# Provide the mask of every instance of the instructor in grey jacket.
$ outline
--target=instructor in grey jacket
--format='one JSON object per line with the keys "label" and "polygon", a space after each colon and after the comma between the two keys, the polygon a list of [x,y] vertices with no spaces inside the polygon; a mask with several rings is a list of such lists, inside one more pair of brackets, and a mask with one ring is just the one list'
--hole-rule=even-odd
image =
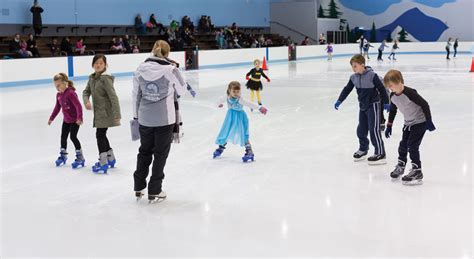
{"label": "instructor in grey jacket", "polygon": [[166,198],[166,194],[162,189],[162,182],[164,178],[164,169],[172,141],[174,128],[177,120],[176,110],[177,98],[185,93],[187,85],[178,68],[167,59],[171,48],[167,42],[160,40],[155,43],[152,51],[153,55],[144,62],[139,65],[134,75],[133,82],[133,92],[132,94],[134,119],[138,120],[141,144],[137,158],[137,165],[134,174],[134,189],[137,199],[141,198],[147,185],[146,179],[149,172],[149,167],[153,161],[152,172],[148,185],[148,198],[150,202],[160,201]]}

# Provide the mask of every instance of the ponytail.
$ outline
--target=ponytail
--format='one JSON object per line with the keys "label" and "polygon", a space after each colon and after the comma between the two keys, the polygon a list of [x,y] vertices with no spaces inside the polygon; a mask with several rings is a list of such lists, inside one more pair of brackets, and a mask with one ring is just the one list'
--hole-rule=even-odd
{"label": "ponytail", "polygon": [[70,88],[75,91],[77,89],[74,86],[74,85],[73,81],[70,80],[66,74],[61,72],[54,76],[53,81],[60,81],[64,83],[66,83],[67,87]]}
{"label": "ponytail", "polygon": [[165,58],[168,57],[170,50],[170,46],[167,42],[162,40],[159,40],[155,42],[152,52],[155,57]]}

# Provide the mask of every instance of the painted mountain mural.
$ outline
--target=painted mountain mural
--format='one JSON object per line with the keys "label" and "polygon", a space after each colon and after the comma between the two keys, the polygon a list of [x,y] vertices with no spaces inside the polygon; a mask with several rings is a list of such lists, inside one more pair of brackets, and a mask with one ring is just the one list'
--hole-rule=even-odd
{"label": "painted mountain mural", "polygon": [[[393,22],[378,29],[376,29],[376,37],[377,41],[381,41],[387,38],[388,34],[392,33],[397,27],[403,28],[412,36],[417,40],[422,42],[427,41],[437,41],[445,30],[449,28],[445,23],[438,19],[428,16],[421,11],[417,8],[414,8],[407,11],[400,16]],[[364,30],[364,36],[370,39],[370,30]]]}
{"label": "painted mountain mural", "polygon": [[[345,7],[352,10],[359,11],[367,15],[377,15],[383,13],[391,6],[402,2],[402,0],[339,0],[340,3]],[[438,8],[448,3],[453,3],[458,0],[412,0],[413,2],[435,8]]]}

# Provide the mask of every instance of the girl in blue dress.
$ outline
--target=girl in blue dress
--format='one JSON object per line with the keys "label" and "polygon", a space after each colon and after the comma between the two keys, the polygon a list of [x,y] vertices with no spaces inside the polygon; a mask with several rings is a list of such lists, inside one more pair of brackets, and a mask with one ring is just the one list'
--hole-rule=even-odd
{"label": "girl in blue dress", "polygon": [[249,123],[247,115],[243,109],[244,105],[252,109],[258,109],[262,114],[266,114],[267,110],[265,107],[256,105],[241,98],[241,87],[240,83],[236,81],[233,81],[229,83],[227,91],[227,97],[218,103],[221,109],[226,101],[228,109],[225,119],[219,134],[216,140],[216,144],[219,145],[213,155],[214,158],[219,157],[223,152],[228,141],[240,146],[245,147],[245,156],[242,158],[244,162],[250,161],[254,161],[254,156],[249,139]]}

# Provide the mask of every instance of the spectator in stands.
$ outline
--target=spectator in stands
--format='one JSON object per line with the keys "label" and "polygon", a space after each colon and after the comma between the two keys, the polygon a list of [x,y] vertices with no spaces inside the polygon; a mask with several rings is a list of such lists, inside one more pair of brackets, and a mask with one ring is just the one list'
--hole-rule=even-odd
{"label": "spectator in stands", "polygon": [[234,33],[237,32],[238,29],[236,23],[234,23],[236,22],[232,23],[230,30]]}
{"label": "spectator in stands", "polygon": [[263,34],[261,34],[258,40],[258,42],[260,46],[264,46],[265,44],[265,39]]}
{"label": "spectator in stands", "polygon": [[211,31],[214,31],[215,27],[214,24],[213,24],[210,16],[207,16],[208,23]]}
{"label": "spectator in stands", "polygon": [[273,46],[273,42],[271,38],[267,38],[267,40],[265,42],[265,46],[269,47]]}
{"label": "spectator in stands", "polygon": [[135,18],[134,26],[136,31],[136,34],[143,35],[146,33],[145,28],[145,26],[143,22],[140,14],[138,14]]}
{"label": "spectator in stands", "polygon": [[31,57],[34,55],[29,51],[27,49],[28,46],[25,40],[21,40],[20,45],[20,56],[25,57]]}
{"label": "spectator in stands", "polygon": [[220,49],[224,49],[225,47],[225,41],[224,30],[222,29],[216,31],[216,41],[217,45],[219,48]]}
{"label": "spectator in stands", "polygon": [[75,50],[76,54],[83,55],[84,55],[86,49],[86,45],[84,45],[84,40],[85,39],[81,38],[76,42],[76,46]]}
{"label": "spectator in stands", "polygon": [[190,28],[186,28],[181,30],[181,34],[180,35],[186,45],[191,46],[194,39],[191,33],[191,32]]}
{"label": "spectator in stands", "polygon": [[59,53],[59,49],[58,45],[57,38],[53,38],[51,43],[47,44],[48,49],[49,47],[50,52],[53,57],[58,55]]}
{"label": "spectator in stands", "polygon": [[141,44],[140,40],[137,35],[134,35],[132,39],[130,40],[130,44],[133,50],[136,45],[137,50],[138,49],[140,49],[140,44]]}
{"label": "spectator in stands", "polygon": [[122,53],[124,52],[124,47],[121,41],[118,39],[114,37],[113,37],[110,43],[110,51],[115,54]]}
{"label": "spectator in stands", "polygon": [[184,49],[184,41],[179,37],[178,37],[175,42],[173,46],[173,51],[183,51]]}
{"label": "spectator in stands", "polygon": [[233,41],[233,48],[239,48],[239,49],[243,47],[239,44],[239,40],[237,35],[235,35]]}
{"label": "spectator in stands", "polygon": [[210,22],[209,24],[208,16],[204,15],[202,15],[199,21],[198,29],[202,32],[207,33],[211,31]]}
{"label": "spectator in stands", "polygon": [[9,52],[14,53],[19,57],[23,57],[21,55],[20,49],[21,50],[20,42],[21,42],[20,36],[19,34],[15,34],[14,39],[10,42],[9,51]]}
{"label": "spectator in stands", "polygon": [[125,53],[132,53],[132,48],[130,44],[129,37],[129,35],[125,35],[123,41],[123,45],[125,49]]}
{"label": "spectator in stands", "polygon": [[290,46],[294,44],[294,43],[290,36],[288,36],[286,40],[286,46]]}
{"label": "spectator in stands", "polygon": [[260,46],[257,39],[253,38],[252,37],[252,42],[250,47],[252,48],[256,48],[260,47]]}
{"label": "spectator in stands", "polygon": [[132,51],[132,53],[137,54],[135,53],[139,53],[139,49],[137,45],[134,45]]}
{"label": "spectator in stands", "polygon": [[62,53],[63,52],[68,56],[72,56],[73,54],[72,48],[70,42],[70,38],[68,37],[64,37],[61,43],[60,49]]}
{"label": "spectator in stands", "polygon": [[170,27],[171,30],[176,31],[178,29],[179,25],[179,24],[176,20],[172,20],[169,27]]}
{"label": "spectator in stands", "polygon": [[185,15],[182,19],[182,21],[181,25],[184,29],[188,29],[192,32],[194,32],[194,25],[189,16]]}
{"label": "spectator in stands", "polygon": [[307,35],[301,43],[301,45],[310,45],[309,38]]}
{"label": "spectator in stands", "polygon": [[165,31],[165,29],[163,25],[163,24],[157,22],[154,14],[151,14],[150,19],[149,17],[149,21],[148,23],[152,25],[152,28],[157,28],[158,30],[158,34],[162,35],[160,34]]}
{"label": "spectator in stands", "polygon": [[33,5],[30,9],[30,11],[33,15],[33,20],[32,22],[35,36],[40,36],[42,32],[42,20],[41,13],[43,12],[43,8],[39,6],[38,0],[35,0]]}
{"label": "spectator in stands", "polygon": [[33,34],[29,34],[28,39],[26,43],[27,43],[27,50],[31,52],[34,58],[35,57],[40,57],[40,55],[35,38],[34,38]]}

